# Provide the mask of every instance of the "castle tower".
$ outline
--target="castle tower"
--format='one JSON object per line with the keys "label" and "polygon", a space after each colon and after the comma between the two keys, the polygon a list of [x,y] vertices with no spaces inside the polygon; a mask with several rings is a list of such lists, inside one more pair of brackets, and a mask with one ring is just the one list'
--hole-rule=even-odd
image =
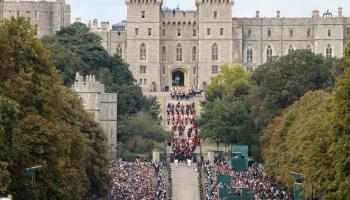
{"label": "castle tower", "polygon": [[160,74],[160,23],[161,7],[164,0],[125,0],[127,7],[127,23],[128,21],[127,28],[127,62],[130,66],[130,70],[132,71],[135,78],[143,90],[148,92],[154,89],[159,92]]}
{"label": "castle tower", "polygon": [[75,83],[72,86],[73,90],[78,93],[82,100],[84,105],[85,110],[89,112],[94,114],[96,121],[99,122],[105,133],[108,139],[108,145],[110,156],[114,160],[117,156],[117,93],[105,93],[104,85],[96,81],[95,75],[87,75],[85,78],[78,73],[76,73]]}
{"label": "castle tower", "polygon": [[223,64],[232,63],[233,52],[232,37],[232,7],[235,0],[196,0],[196,4],[198,8],[199,20],[199,70],[199,78],[198,82],[199,86],[203,88],[207,83],[206,81],[211,79],[209,78],[214,75],[218,72],[218,67]]}

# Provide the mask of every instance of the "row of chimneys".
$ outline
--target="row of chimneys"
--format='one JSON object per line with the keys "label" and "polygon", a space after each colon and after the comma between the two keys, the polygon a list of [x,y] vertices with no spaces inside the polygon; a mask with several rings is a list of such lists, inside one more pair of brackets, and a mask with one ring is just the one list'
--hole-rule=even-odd
{"label": "row of chimneys", "polygon": [[[312,17],[315,18],[319,18],[320,16],[320,15],[318,10],[316,10],[312,12]],[[338,17],[343,17],[342,7],[339,7],[338,10]],[[256,18],[259,18],[260,16],[260,11],[256,11]],[[281,12],[279,11],[275,12],[277,13],[276,17],[278,18],[282,17],[280,16]]]}

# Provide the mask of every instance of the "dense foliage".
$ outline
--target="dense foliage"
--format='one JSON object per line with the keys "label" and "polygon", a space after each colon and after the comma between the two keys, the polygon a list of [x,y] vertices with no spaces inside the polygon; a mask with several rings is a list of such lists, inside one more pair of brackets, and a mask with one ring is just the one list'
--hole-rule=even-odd
{"label": "dense foliage", "polygon": [[[106,139],[102,130],[90,114],[84,111],[83,106],[77,95],[68,88],[61,86],[63,82],[59,73],[53,65],[48,52],[36,37],[36,30],[32,28],[29,22],[23,18],[13,19],[4,22],[0,29],[0,83],[0,194],[11,193],[15,199],[78,199],[86,195],[94,194],[100,196],[105,196],[109,180],[106,168],[108,162],[107,155]],[[23,175],[25,169],[36,165],[43,166],[38,172],[35,185],[31,182],[31,178]]]}
{"label": "dense foliage", "polygon": [[[270,176],[284,183],[291,188],[293,185],[293,178],[291,172],[302,172],[304,175],[304,183],[312,185],[314,189],[320,191],[321,187],[326,187],[331,185],[325,181],[334,177],[334,168],[330,167],[334,165],[334,160],[329,153],[328,150],[332,141],[332,125],[334,121],[332,117],[332,112],[333,108],[331,95],[325,92],[319,91],[308,93],[298,101],[284,111],[282,115],[278,117],[264,130],[264,134],[262,139],[264,159]],[[313,191],[306,191],[310,193]]]}
{"label": "dense foliage", "polygon": [[66,85],[69,86],[74,82],[75,73],[79,72],[83,75],[93,74],[96,75],[98,80],[105,85],[106,92],[118,92],[118,115],[121,119],[125,114],[133,114],[141,110],[148,111],[152,109],[148,101],[152,101],[143,96],[140,87],[137,86],[131,72],[127,66],[118,55],[110,56],[101,43],[101,38],[96,34],[89,32],[89,29],[83,23],[75,23],[70,26],[63,28],[54,35],[52,36],[47,36],[41,39],[44,44],[51,50],[53,62],[62,73]]}
{"label": "dense foliage", "polygon": [[134,115],[128,116],[127,120],[124,120],[120,126],[119,132],[120,136],[119,140],[128,146],[132,152],[151,152],[153,147],[165,141],[167,134],[164,129],[160,126],[158,122],[154,120],[151,116],[145,113],[141,112]]}
{"label": "dense foliage", "polygon": [[297,50],[289,55],[281,57],[277,57],[261,66],[250,74],[237,67],[233,68],[226,66],[221,67],[220,72],[217,76],[213,77],[206,93],[206,100],[204,109],[200,119],[201,125],[201,136],[217,143],[230,144],[230,143],[245,144],[249,144],[251,155],[260,159],[260,147],[259,136],[269,123],[285,109],[309,91],[313,91],[323,89],[328,90],[332,90],[335,84],[335,80],[341,71],[339,68],[340,64],[340,60],[333,58],[325,58],[320,55],[316,55],[307,50]]}
{"label": "dense foliage", "polygon": [[333,92],[329,92],[320,91],[307,93],[306,95],[289,107],[266,128],[262,137],[263,155],[270,176],[282,182],[292,188],[292,177],[290,172],[294,171],[304,173],[304,194],[309,197],[312,195],[320,196],[324,199],[336,199],[343,200],[350,199],[350,158],[349,107],[350,97],[349,93],[350,89],[350,46],[347,47],[343,61],[343,74],[339,76],[336,82],[336,86]]}
{"label": "dense foliage", "polygon": [[226,65],[221,66],[219,74],[217,76],[213,77],[211,83],[206,91],[206,102],[204,103],[204,107],[199,120],[201,127],[201,138],[214,142],[219,146],[219,144],[224,144],[226,145],[231,143],[242,144],[248,144],[254,147],[252,151],[256,151],[254,144],[258,143],[257,136],[256,136],[253,122],[249,115],[249,104],[246,100],[251,82],[251,75],[243,70],[238,66],[232,67]]}
{"label": "dense foliage", "polygon": [[[82,75],[95,74],[98,80],[105,85],[106,92],[118,93],[118,130],[121,140],[118,141],[124,143],[119,147],[125,147],[130,151],[142,153],[149,151],[150,147],[144,148],[134,148],[134,145],[129,145],[135,142],[138,143],[137,138],[143,137],[142,129],[136,132],[132,129],[128,129],[123,125],[129,125],[130,119],[137,120],[142,124],[143,121],[148,121],[150,118],[157,123],[149,123],[145,129],[153,128],[149,132],[157,135],[160,128],[159,112],[160,106],[155,97],[147,97],[143,96],[141,88],[136,84],[131,72],[128,67],[118,55],[110,56],[101,43],[101,38],[96,34],[89,32],[89,29],[83,23],[75,23],[70,26],[63,28],[54,35],[45,37],[40,40],[52,51],[51,55],[53,62],[62,73],[65,81],[65,85],[70,86],[74,81],[75,73],[79,71]],[[152,141],[151,144],[161,141],[158,139]],[[142,127],[139,123],[135,123],[138,127]]]}

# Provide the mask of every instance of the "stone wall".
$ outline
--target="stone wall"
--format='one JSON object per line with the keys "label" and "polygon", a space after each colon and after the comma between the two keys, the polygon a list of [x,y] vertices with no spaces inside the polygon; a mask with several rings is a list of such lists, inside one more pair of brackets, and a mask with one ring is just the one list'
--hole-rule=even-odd
{"label": "stone wall", "polygon": [[62,27],[69,25],[71,21],[71,15],[70,5],[66,4],[64,0],[46,1],[33,1],[11,0],[5,0],[0,2],[0,16],[4,19],[9,19],[12,17],[25,17],[30,19],[31,24],[38,27],[38,36],[41,37],[45,35],[52,35]]}
{"label": "stone wall", "polygon": [[101,125],[108,139],[108,145],[111,158],[116,158],[117,154],[117,93],[105,93],[104,85],[96,81],[94,76],[89,75],[84,78],[77,72],[75,82],[72,87],[74,91],[76,91],[82,99],[85,109],[89,112],[94,114],[95,118]]}

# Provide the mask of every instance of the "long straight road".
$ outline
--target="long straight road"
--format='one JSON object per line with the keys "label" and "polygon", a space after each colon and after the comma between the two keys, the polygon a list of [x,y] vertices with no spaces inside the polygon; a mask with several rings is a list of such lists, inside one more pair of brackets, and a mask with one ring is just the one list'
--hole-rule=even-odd
{"label": "long straight road", "polygon": [[173,200],[199,200],[200,198],[199,188],[198,181],[198,173],[194,170],[196,170],[195,163],[190,169],[187,165],[181,164],[177,167],[174,166],[176,165],[172,165],[173,181]]}

